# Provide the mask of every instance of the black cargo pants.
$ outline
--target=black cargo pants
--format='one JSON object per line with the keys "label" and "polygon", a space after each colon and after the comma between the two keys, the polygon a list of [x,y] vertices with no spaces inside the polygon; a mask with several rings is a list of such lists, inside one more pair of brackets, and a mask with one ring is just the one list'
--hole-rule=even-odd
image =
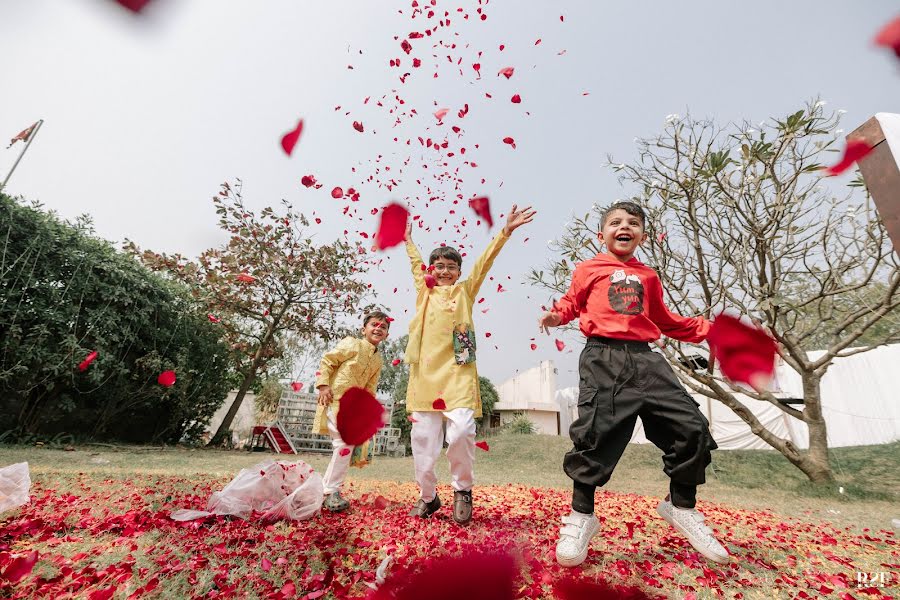
{"label": "black cargo pants", "polygon": [[663,356],[650,350],[648,343],[593,337],[588,339],[579,359],[580,381],[578,403],[578,416],[569,429],[574,448],[565,455],[564,470],[574,481],[573,508],[582,513],[593,513],[595,488],[608,482],[633,433],[637,417],[641,418],[647,438],[663,451],[664,472],[670,477],[670,491],[673,504],[683,508],[693,508],[696,501],[696,486],[705,482],[705,468],[711,461],[711,450],[718,448],[709,431],[709,423],[700,411],[698,405],[686,391]]}

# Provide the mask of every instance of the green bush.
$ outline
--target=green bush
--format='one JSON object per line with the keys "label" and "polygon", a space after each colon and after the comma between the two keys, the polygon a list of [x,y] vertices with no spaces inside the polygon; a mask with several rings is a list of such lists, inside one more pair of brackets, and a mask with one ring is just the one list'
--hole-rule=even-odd
{"label": "green bush", "polygon": [[[199,439],[208,421],[228,394],[228,348],[222,343],[218,328],[197,310],[186,288],[153,274],[107,242],[94,236],[87,218],[67,223],[35,206],[26,206],[0,193],[0,431],[52,436],[65,431],[79,438],[166,443]],[[177,373],[177,384],[167,389],[156,382],[159,372],[170,369]],[[97,359],[83,372],[77,366],[92,351],[99,352]]]}
{"label": "green bush", "polygon": [[515,415],[513,419],[504,425],[502,429],[505,433],[516,434],[535,434],[537,430],[535,425],[523,414],[520,413]]}

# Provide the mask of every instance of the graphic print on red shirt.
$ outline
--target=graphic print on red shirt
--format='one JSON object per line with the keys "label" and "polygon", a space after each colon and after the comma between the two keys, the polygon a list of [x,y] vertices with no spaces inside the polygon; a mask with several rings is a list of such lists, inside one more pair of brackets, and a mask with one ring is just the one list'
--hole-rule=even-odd
{"label": "graphic print on red shirt", "polygon": [[629,315],[641,314],[643,310],[644,296],[644,287],[638,275],[634,274],[626,274],[624,270],[618,269],[610,277],[610,284],[608,292],[609,304],[617,313]]}

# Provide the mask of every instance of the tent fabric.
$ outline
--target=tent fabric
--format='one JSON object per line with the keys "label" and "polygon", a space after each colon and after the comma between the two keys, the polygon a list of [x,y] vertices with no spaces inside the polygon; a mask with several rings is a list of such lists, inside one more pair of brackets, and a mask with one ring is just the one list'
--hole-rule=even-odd
{"label": "tent fabric", "polygon": [[[829,447],[882,444],[900,440],[900,378],[897,373],[900,362],[900,344],[894,344],[847,357],[835,359],[820,383],[822,409],[828,432]],[[721,449],[771,449],[769,445],[751,432],[749,426],[725,405],[700,394],[691,393],[711,424],[711,433]],[[791,440],[799,449],[808,447],[808,430],[805,423],[788,415],[768,402],[756,401],[742,394],[737,394],[738,399],[756,416],[767,429],[779,437]],[[803,398],[802,382],[799,374],[779,360],[772,392],[780,398]],[[561,409],[577,412],[577,387],[559,389],[556,396]],[[638,421],[631,443],[650,443],[644,434],[642,424]],[[809,352],[809,359],[814,360],[822,356],[824,352]],[[792,405],[801,410],[803,405]]]}

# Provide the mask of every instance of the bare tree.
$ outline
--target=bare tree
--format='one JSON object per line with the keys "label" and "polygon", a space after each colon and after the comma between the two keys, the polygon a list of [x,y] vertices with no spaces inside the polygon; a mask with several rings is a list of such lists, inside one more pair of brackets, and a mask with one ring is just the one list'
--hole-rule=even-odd
{"label": "bare tree", "polygon": [[[623,181],[637,188],[632,200],[647,208],[649,240],[641,258],[659,272],[671,305],[679,314],[712,316],[726,307],[747,316],[770,331],[778,342],[780,355],[802,378],[803,404],[800,409],[782,403],[770,392],[759,393],[732,386],[714,369],[690,369],[691,344],[671,342],[662,348],[689,389],[727,405],[749,425],[753,433],[777,450],[816,483],[834,480],[827,456],[827,432],[820,399],[820,381],[834,359],[860,353],[900,339],[900,328],[883,325],[900,314],[900,263],[859,179],[839,191],[837,180],[822,180],[820,168],[840,146],[839,114],[824,112],[822,102],[813,102],[787,117],[754,125],[747,122],[720,127],[709,121],[670,116],[661,135],[637,141],[638,157],[633,165],[609,163]],[[562,256],[544,270],[531,272],[531,282],[559,294],[566,291],[574,264],[599,252],[599,206],[569,224],[564,235],[550,246]],[[808,425],[808,450],[804,451],[767,429],[739,399],[738,392],[772,405]]]}

